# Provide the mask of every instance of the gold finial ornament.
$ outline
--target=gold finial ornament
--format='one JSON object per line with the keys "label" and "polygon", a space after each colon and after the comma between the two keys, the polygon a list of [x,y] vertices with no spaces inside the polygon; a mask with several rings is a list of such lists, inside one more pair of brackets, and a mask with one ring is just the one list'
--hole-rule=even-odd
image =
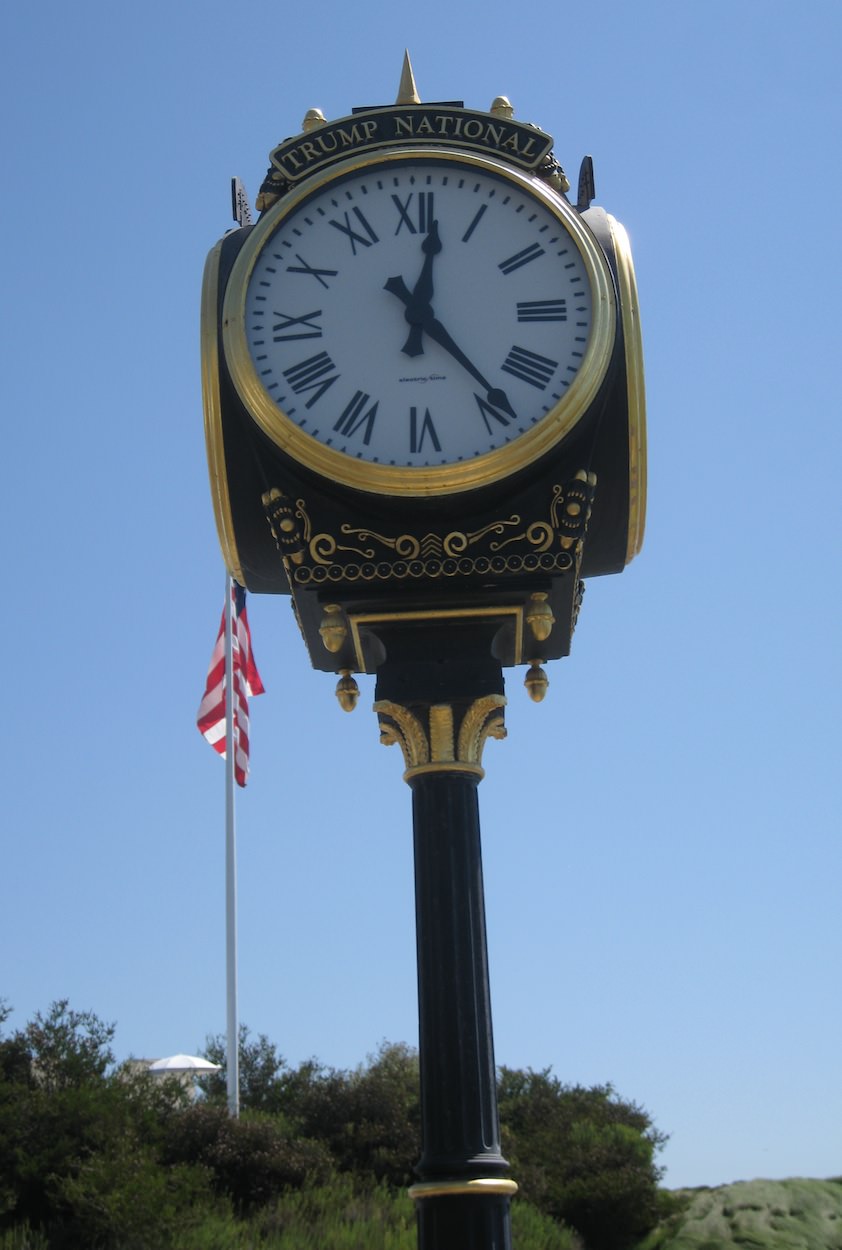
{"label": "gold finial ornament", "polygon": [[340,651],[347,636],[348,630],[341,608],[335,604],[325,605],[325,613],[319,627],[319,632],[325,647],[332,655]]}
{"label": "gold finial ornament", "polygon": [[547,640],[555,623],[555,618],[548,601],[548,594],[544,592],[535,592],[530,597],[527,607],[526,620],[535,638],[539,643]]}
{"label": "gold finial ornament", "polygon": [[342,709],[347,712],[351,712],[355,710],[359,699],[360,693],[358,685],[356,681],[349,670],[342,670],[336,688],[336,696]]}
{"label": "gold finial ornament", "polygon": [[544,699],[549,683],[546,673],[542,667],[540,660],[533,660],[524,680],[524,683],[531,699],[535,702],[540,702]]}
{"label": "gold finial ornament", "polygon": [[504,96],[496,96],[491,105],[490,111],[492,115],[506,119],[512,119],[514,116],[514,110],[508,98]]}
{"label": "gold finial ornament", "polygon": [[307,132],[311,131],[327,123],[323,111],[317,108],[311,108],[306,113],[302,123],[302,131]]}
{"label": "gold finial ornament", "polygon": [[421,100],[418,93],[410,60],[408,50],[405,50],[404,58],[398,94],[396,100],[396,105],[420,104]]}

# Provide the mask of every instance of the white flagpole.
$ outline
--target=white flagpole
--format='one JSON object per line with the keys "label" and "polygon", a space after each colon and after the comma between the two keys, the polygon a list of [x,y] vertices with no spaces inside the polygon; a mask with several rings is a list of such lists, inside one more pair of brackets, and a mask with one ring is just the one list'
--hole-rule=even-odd
{"label": "white flagpole", "polygon": [[234,798],[235,792],[235,743],[233,657],[233,581],[229,573],[226,577],[225,620],[226,755],[226,978],[227,1000],[227,1098],[229,1114],[236,1118],[239,1114],[238,994],[237,989],[237,918],[236,839]]}
{"label": "white flagpole", "polygon": [[[240,1102],[239,1079],[237,964],[236,838],[234,805],[235,785],[235,756],[232,621],[232,602],[233,580],[229,572],[226,577],[225,648],[226,712],[226,970],[227,992],[227,1096],[229,1115],[239,1117]],[[241,228],[252,223],[251,211],[245,190],[237,177],[231,180],[233,218]]]}

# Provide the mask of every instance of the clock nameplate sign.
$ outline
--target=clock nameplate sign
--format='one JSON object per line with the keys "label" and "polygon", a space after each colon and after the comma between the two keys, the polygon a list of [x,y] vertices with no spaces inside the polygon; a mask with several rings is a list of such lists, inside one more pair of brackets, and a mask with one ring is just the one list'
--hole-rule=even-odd
{"label": "clock nameplate sign", "polygon": [[553,141],[551,136],[533,126],[451,105],[366,110],[321,126],[307,133],[284,141],[270,153],[270,162],[290,184],[297,182],[336,160],[375,148],[399,145],[449,147],[472,150],[503,158],[521,169],[537,169],[550,153]]}

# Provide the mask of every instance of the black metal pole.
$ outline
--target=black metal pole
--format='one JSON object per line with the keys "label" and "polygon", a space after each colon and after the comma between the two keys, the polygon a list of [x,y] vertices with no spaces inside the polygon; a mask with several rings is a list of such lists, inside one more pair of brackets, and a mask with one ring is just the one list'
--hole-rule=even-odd
{"label": "black metal pole", "polygon": [[506,1176],[509,1166],[501,1154],[489,982],[477,788],[478,778],[471,774],[431,772],[414,777],[412,784],[415,858],[422,1132],[423,1154],[418,1166],[419,1250],[502,1250],[510,1246],[508,1185],[495,1184]]}
{"label": "black metal pole", "polygon": [[507,1176],[509,1166],[501,1152],[489,980],[477,786],[483,774],[480,759],[487,736],[502,737],[502,667],[491,655],[491,636],[437,634],[428,628],[422,633],[387,640],[388,661],[378,671],[377,704],[383,742],[401,744],[407,766],[405,777],[413,792],[422,1134],[422,1156],[417,1167],[419,1182],[410,1190],[418,1205],[418,1250],[511,1250],[509,1199],[517,1187]]}

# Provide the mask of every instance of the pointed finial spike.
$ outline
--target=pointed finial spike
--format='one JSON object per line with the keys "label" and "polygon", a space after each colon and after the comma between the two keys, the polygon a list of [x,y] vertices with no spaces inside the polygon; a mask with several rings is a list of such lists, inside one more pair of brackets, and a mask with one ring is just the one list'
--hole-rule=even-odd
{"label": "pointed finial spike", "polygon": [[400,105],[413,104],[420,104],[421,100],[417,90],[408,50],[405,50],[402,72],[396,104]]}

